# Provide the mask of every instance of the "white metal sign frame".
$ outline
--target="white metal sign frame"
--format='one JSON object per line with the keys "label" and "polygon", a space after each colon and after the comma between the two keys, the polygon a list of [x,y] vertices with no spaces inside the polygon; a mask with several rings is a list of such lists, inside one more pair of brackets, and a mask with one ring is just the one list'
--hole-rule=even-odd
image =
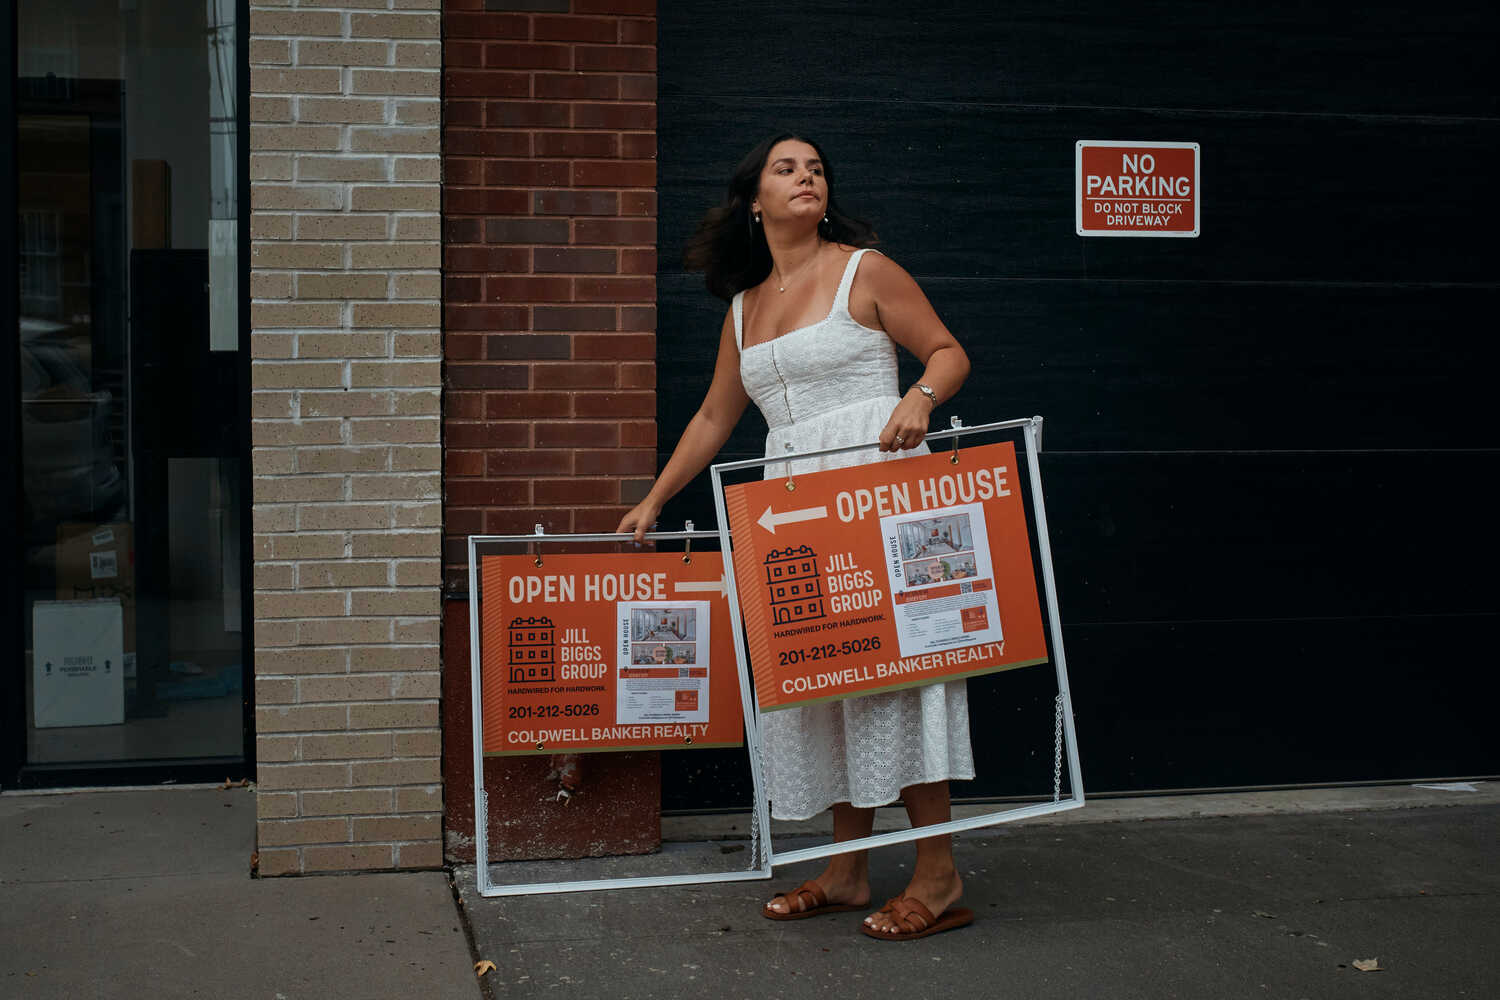
{"label": "white metal sign frame", "polygon": [[[777,852],[768,821],[763,827],[771,867],[995,825],[1080,808],[1085,802],[1068,679],[1039,464],[1043,419],[1037,416],[961,428],[955,418],[954,429],[928,434],[927,442],[1019,429],[1023,433],[1053,652],[1062,743],[1065,750],[1070,795],[1064,799],[1055,785],[1053,800],[952,821],[797,850]],[[714,464],[711,471],[719,535],[729,589],[729,600],[742,686],[748,690],[749,662],[734,576],[731,541],[725,505],[723,473],[806,459],[876,448],[872,443],[780,456]],[[757,739],[761,715],[758,704],[752,699]],[[761,799],[756,808],[768,810],[769,803]]]}
{"label": "white metal sign frame", "polygon": [[[539,524],[534,535],[485,536],[477,535],[468,537],[469,611],[476,862],[476,887],[481,896],[493,897],[628,888],[636,888],[769,879],[771,875],[768,799],[763,786],[758,734],[748,673],[738,653],[736,658],[743,718],[753,786],[752,819],[751,867],[732,871],[527,883],[497,884],[491,880],[489,869],[488,805],[484,779],[482,675],[480,653],[480,627],[479,548],[494,545],[541,545],[563,543],[627,543],[634,540],[631,534],[571,534],[545,535]],[[719,532],[690,530],[679,532],[650,532],[645,537],[648,542],[717,539]],[[738,611],[731,584],[728,599],[733,622],[738,630]],[[727,572],[729,556],[726,549],[724,559]]]}

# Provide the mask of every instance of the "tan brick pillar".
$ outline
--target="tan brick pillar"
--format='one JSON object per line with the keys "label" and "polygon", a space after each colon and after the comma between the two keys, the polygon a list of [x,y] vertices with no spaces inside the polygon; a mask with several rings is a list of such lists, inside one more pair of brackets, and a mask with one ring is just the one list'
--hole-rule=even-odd
{"label": "tan brick pillar", "polygon": [[256,730],[259,870],[263,874],[437,866],[441,863],[439,595],[441,552],[440,374],[440,0],[401,0],[398,11],[372,11],[368,2],[341,0],[293,9],[285,1],[250,5],[251,277]]}

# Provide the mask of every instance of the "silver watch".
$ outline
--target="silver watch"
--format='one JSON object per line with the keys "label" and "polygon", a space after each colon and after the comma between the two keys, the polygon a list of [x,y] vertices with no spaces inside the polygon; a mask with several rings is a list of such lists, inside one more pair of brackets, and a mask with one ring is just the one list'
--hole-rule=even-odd
{"label": "silver watch", "polygon": [[928,385],[919,382],[914,384],[912,388],[919,390],[930,400],[935,408],[938,404],[938,397],[934,390]]}

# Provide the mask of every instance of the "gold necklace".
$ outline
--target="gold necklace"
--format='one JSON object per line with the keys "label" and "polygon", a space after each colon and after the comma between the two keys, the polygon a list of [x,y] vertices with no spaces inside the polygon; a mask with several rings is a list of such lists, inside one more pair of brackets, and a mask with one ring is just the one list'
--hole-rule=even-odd
{"label": "gold necklace", "polygon": [[[794,273],[793,278],[799,277],[802,272],[807,270],[812,264],[816,262],[818,255],[817,250],[812,257]],[[778,293],[784,293],[788,284],[790,284],[791,279],[782,279],[778,284]]]}

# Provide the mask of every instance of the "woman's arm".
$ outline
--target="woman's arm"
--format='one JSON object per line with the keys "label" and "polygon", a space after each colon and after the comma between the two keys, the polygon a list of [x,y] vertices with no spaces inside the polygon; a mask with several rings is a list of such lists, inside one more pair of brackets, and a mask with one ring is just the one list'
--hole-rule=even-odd
{"label": "woman's arm", "polygon": [[[938,316],[915,280],[900,266],[882,254],[868,254],[861,264],[851,299],[851,313],[863,323],[860,313],[878,320],[875,324],[926,366],[918,381],[932,388],[939,404],[953,397],[971,371],[966,353]],[[880,451],[908,450],[920,444],[928,432],[930,414],[937,404],[913,386],[894,410],[880,436]]]}
{"label": "woman's arm", "polygon": [[620,533],[633,532],[638,543],[656,521],[663,505],[707,467],[723,446],[749,403],[739,372],[739,351],[735,341],[732,312],[727,314],[723,325],[713,378],[702,405],[690,421],[664,469],[654,483],[646,498],[624,516],[616,530]]}

